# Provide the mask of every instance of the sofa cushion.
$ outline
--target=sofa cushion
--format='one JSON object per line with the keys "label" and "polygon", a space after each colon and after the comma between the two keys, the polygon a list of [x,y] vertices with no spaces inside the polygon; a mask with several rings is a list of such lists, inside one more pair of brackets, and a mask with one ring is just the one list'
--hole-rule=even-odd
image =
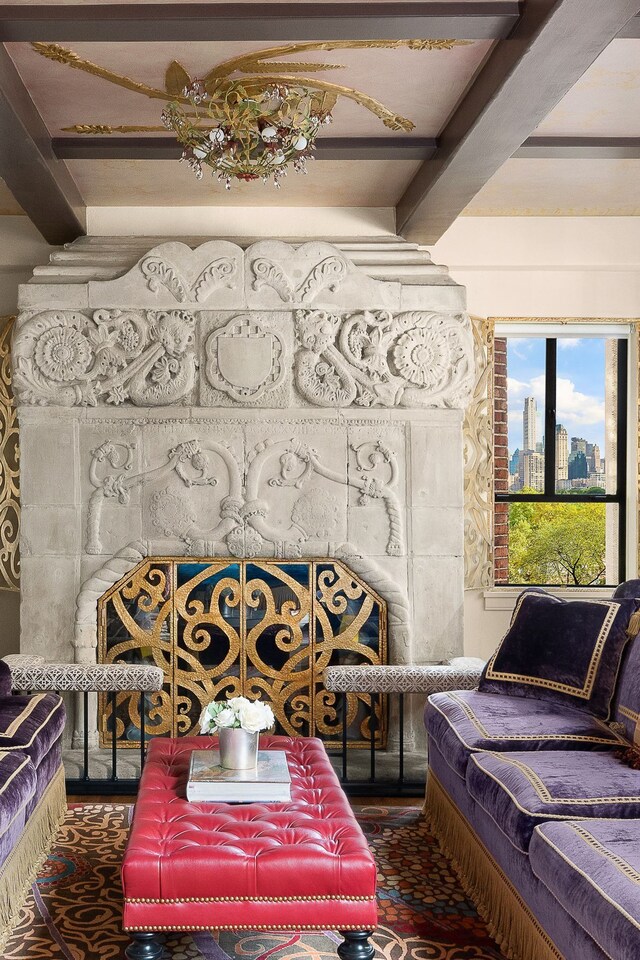
{"label": "sofa cushion", "polygon": [[630,579],[619,584],[613,595],[614,599],[623,598],[640,598],[640,579]]}
{"label": "sofa cushion", "polygon": [[479,686],[480,691],[550,700],[585,709],[604,719],[608,718],[622,654],[629,638],[626,632],[632,615],[640,604],[637,599],[568,601],[537,591],[525,591],[517,601],[509,630],[485,668]]}
{"label": "sofa cushion", "polygon": [[572,707],[539,700],[511,697],[475,691],[459,691],[430,695],[425,710],[425,724],[429,733],[456,772],[464,778],[469,755],[475,751],[494,751],[581,750],[600,750],[622,746],[625,742],[602,721],[586,712]]}
{"label": "sofa cushion", "polygon": [[55,694],[38,694],[0,698],[0,751],[19,751],[29,756],[33,762],[34,766],[38,766],[43,756],[48,753],[52,746],[61,737],[65,722],[65,711],[62,699]]}
{"label": "sofa cushion", "polygon": [[515,847],[526,854],[534,828],[545,821],[603,817],[640,818],[640,771],[628,767],[611,752],[543,751],[539,752],[489,753],[475,753],[470,756],[466,777],[468,792],[494,820]]}
{"label": "sofa cushion", "polygon": [[23,753],[11,753],[0,751],[0,836],[6,831],[11,823],[26,806],[36,791],[36,774],[35,769],[29,758]]}
{"label": "sofa cushion", "polygon": [[598,944],[606,955],[621,960],[637,960],[640,954],[640,820],[603,820],[586,822],[552,822],[536,827],[529,849],[531,866],[535,874],[556,898],[560,904]]}
{"label": "sofa cushion", "polygon": [[625,734],[630,741],[640,747],[640,637],[636,637],[628,645],[625,651],[620,671],[620,675],[613,704],[612,719],[623,725]]}
{"label": "sofa cushion", "polygon": [[11,693],[12,686],[11,673],[10,669],[7,663],[0,659],[0,697],[9,696]]}

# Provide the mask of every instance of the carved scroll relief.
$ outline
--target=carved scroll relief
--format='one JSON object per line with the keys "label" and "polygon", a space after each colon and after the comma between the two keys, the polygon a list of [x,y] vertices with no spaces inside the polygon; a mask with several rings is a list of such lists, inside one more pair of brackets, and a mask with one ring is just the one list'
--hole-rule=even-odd
{"label": "carved scroll relief", "polygon": [[296,355],[295,368],[296,386],[308,402],[322,406],[349,406],[456,407],[465,405],[473,389],[473,343],[468,318],[418,311],[394,315],[387,311],[364,311],[345,316],[322,311],[296,311],[296,333],[301,348]]}
{"label": "carved scroll relief", "polygon": [[139,266],[150,290],[155,293],[163,287],[180,303],[191,301],[198,303],[205,301],[218,288],[232,286],[232,281],[237,272],[237,262],[229,257],[218,258],[206,266],[195,280],[191,283],[178,266],[159,255],[152,255],[142,259]]}
{"label": "carved scroll relief", "polygon": [[335,292],[348,273],[348,266],[343,257],[334,255],[327,257],[314,266],[302,282],[297,284],[288,277],[281,265],[266,257],[256,258],[251,265],[254,277],[252,288],[257,291],[264,287],[269,287],[275,290],[282,301],[286,303],[311,303],[319,293],[326,289]]}
{"label": "carved scroll relief", "polygon": [[[281,558],[302,556],[302,545],[308,541],[326,537],[335,525],[338,503],[336,498],[328,496],[319,501],[305,488],[315,476],[339,485],[353,487],[360,492],[359,503],[363,506],[375,499],[384,503],[388,521],[386,540],[380,547],[390,556],[400,556],[405,550],[404,527],[397,493],[398,467],[395,452],[381,441],[369,441],[352,448],[356,470],[335,470],[327,466],[311,446],[296,438],[260,441],[249,453],[242,469],[226,445],[212,440],[183,442],[168,451],[166,463],[132,476],[133,452],[131,445],[113,440],[107,441],[91,452],[90,479],[94,489],[89,505],[86,550],[90,555],[102,552],[101,532],[102,510],[105,499],[128,505],[134,487],[164,482],[151,499],[152,522],[158,532],[182,541],[190,549],[202,554],[202,544],[219,544],[221,550],[234,556],[248,558],[271,555]],[[195,486],[213,487],[219,484],[225,494],[217,507],[212,504],[206,527],[197,520],[188,489]],[[275,505],[283,501],[277,488],[293,488],[301,493],[291,504],[286,522],[276,521],[272,515]],[[186,488],[182,497],[171,490],[165,483],[175,475]]]}
{"label": "carved scroll relief", "polygon": [[194,388],[197,363],[195,353],[195,322],[191,315],[183,311],[139,311],[95,310],[90,317],[78,311],[53,310],[40,313],[24,322],[17,334],[14,347],[14,390],[22,403],[65,406],[96,405],[100,401],[117,405],[129,401],[136,406],[160,406],[182,401]]}

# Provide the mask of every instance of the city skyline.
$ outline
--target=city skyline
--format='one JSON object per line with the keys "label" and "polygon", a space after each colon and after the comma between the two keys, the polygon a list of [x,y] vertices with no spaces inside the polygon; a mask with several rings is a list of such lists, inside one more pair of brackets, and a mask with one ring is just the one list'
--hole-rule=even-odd
{"label": "city skyline", "polygon": [[[569,490],[577,487],[606,486],[605,463],[599,444],[580,436],[570,436],[564,424],[557,422],[555,426],[555,490]],[[514,492],[526,488],[543,492],[545,484],[545,434],[538,440],[538,413],[536,397],[528,396],[523,399],[522,414],[522,428],[523,444],[522,448],[509,449],[509,489]]]}
{"label": "city skyline", "polygon": [[[557,421],[565,426],[569,435],[588,439],[592,443],[597,443],[603,453],[605,446],[605,342],[602,338],[559,338],[557,370]],[[507,372],[508,402],[508,443],[510,452],[523,448],[523,425],[522,410],[525,397],[535,397],[537,404],[537,434],[539,440],[544,432],[545,374],[545,342],[543,338],[508,338]]]}

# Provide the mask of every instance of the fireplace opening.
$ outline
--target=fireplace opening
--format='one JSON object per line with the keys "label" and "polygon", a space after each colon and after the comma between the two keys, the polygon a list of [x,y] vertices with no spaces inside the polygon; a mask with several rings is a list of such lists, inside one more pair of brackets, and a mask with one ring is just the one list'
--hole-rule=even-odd
{"label": "fireplace opening", "polygon": [[326,559],[279,561],[264,559],[148,557],[111,588],[98,600],[98,658],[105,663],[151,663],[160,666],[166,678],[162,692],[141,697],[127,693],[117,694],[115,716],[106,694],[99,697],[99,723],[101,746],[110,746],[114,722],[117,746],[124,748],[140,744],[140,710],[144,708],[146,736],[179,736],[197,732],[201,708],[211,700],[241,695],[270,702],[276,717],[276,732],[292,736],[318,736],[332,748],[342,745],[343,709],[347,711],[347,745],[370,748],[373,734],[375,747],[387,747],[387,702],[380,697],[372,720],[370,696],[348,693],[344,700],[323,688],[322,673],[327,666],[341,664],[387,664],[387,607],[384,599],[341,561]]}

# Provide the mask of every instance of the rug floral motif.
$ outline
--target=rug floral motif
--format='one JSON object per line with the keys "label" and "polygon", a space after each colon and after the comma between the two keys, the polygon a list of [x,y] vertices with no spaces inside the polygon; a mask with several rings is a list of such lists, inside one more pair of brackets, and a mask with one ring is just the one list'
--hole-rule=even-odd
{"label": "rug floral motif", "polygon": [[[6,949],[3,960],[123,960],[128,939],[121,929],[121,904],[120,866],[127,836],[130,807],[123,805],[89,803],[71,806],[52,853],[44,865],[23,909],[21,920]],[[447,863],[425,826],[417,807],[362,807],[356,811],[379,867],[379,926],[375,934],[376,960],[498,960],[502,957],[470,901],[465,897]],[[166,960],[336,960],[336,946],[342,939],[334,933],[242,932],[237,934],[229,932],[166,935]]]}

